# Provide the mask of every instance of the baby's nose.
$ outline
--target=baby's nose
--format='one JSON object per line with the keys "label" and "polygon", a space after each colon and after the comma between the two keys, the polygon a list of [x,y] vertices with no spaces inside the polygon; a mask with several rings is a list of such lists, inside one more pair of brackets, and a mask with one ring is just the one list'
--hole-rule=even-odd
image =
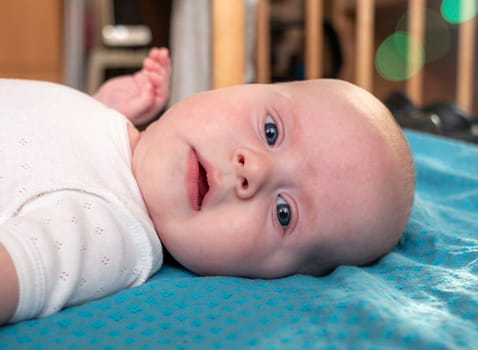
{"label": "baby's nose", "polygon": [[238,148],[234,153],[233,159],[236,172],[236,177],[235,192],[239,198],[246,199],[255,195],[267,182],[271,174],[271,168],[268,160],[266,156],[250,149],[244,148]]}

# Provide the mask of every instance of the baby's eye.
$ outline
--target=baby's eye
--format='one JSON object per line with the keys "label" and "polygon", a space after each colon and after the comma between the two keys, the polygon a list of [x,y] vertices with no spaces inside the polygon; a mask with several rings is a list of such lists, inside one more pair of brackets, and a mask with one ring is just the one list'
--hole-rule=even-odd
{"label": "baby's eye", "polygon": [[278,138],[279,134],[278,128],[275,122],[272,117],[268,116],[267,117],[264,126],[264,131],[267,143],[270,146],[274,145]]}
{"label": "baby's eye", "polygon": [[290,205],[280,196],[278,196],[276,200],[276,212],[278,220],[280,224],[283,228],[286,228],[289,224],[290,223],[292,214]]}

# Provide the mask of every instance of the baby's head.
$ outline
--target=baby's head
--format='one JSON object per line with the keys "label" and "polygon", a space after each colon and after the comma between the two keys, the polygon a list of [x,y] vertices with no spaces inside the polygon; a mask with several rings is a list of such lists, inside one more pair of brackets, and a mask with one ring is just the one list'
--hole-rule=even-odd
{"label": "baby's head", "polygon": [[197,94],[175,105],[143,133],[133,152],[133,171],[161,240],[173,257],[190,270],[202,274],[219,274],[254,277],[278,277],[296,273],[322,275],[340,265],[362,265],[372,262],[392,249],[404,230],[411,206],[414,186],[414,172],[410,152],[404,136],[386,108],[369,93],[349,83],[336,80],[313,80],[283,84],[238,86]]}

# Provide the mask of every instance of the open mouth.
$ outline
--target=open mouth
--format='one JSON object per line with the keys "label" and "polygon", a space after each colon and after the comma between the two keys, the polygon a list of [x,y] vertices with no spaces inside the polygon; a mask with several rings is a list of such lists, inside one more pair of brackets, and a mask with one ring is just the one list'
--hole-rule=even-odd
{"label": "open mouth", "polygon": [[209,189],[209,185],[207,179],[207,174],[205,168],[202,166],[201,162],[198,162],[199,167],[198,186],[198,206],[201,207],[202,205],[203,200]]}
{"label": "open mouth", "polygon": [[191,149],[188,159],[187,169],[186,176],[186,186],[188,194],[190,205],[192,209],[198,211],[201,209],[204,198],[209,190],[209,186],[207,178],[207,172],[206,170],[199,160],[197,155],[194,149]]}

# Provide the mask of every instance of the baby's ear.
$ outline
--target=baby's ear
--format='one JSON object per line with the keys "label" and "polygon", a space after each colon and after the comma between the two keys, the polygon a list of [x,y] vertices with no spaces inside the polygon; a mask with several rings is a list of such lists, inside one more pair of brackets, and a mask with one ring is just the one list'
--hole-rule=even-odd
{"label": "baby's ear", "polygon": [[321,265],[320,263],[310,265],[306,266],[306,265],[300,267],[298,271],[299,274],[311,275],[312,276],[321,277],[325,276],[329,274],[335,270],[337,266],[332,267],[330,266],[326,267]]}
{"label": "baby's ear", "polygon": [[330,257],[330,249],[328,253],[318,250],[311,252],[307,252],[308,256],[303,258],[303,259],[297,270],[297,273],[302,274],[320,277],[330,274],[339,264],[332,261]]}

